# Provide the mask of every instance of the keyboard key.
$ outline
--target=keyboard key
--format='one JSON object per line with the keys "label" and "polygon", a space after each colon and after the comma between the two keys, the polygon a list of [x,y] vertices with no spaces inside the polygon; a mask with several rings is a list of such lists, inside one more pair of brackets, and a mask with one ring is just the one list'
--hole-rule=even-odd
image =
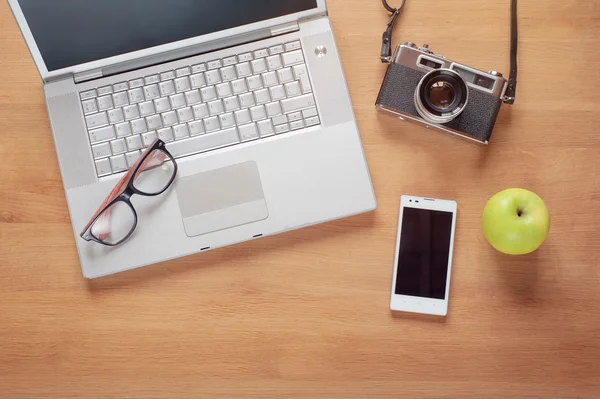
{"label": "keyboard key", "polygon": [[148,130],[157,130],[163,128],[162,119],[160,115],[153,115],[146,118],[146,123],[148,127]]}
{"label": "keyboard key", "polygon": [[179,123],[176,112],[175,111],[172,111],[161,114],[161,115],[163,123],[163,126],[168,127],[168,126],[172,126]]}
{"label": "keyboard key", "polygon": [[235,119],[233,113],[227,113],[219,116],[219,119],[221,126],[223,129],[228,128],[232,126],[235,126]]}
{"label": "keyboard key", "polygon": [[176,72],[176,76],[179,77],[186,76],[191,74],[191,71],[189,67],[186,67],[178,69],[174,72]]}
{"label": "keyboard key", "polygon": [[98,112],[98,107],[95,99],[93,98],[89,100],[87,100],[82,102],[84,113],[86,115]]}
{"label": "keyboard key", "polygon": [[114,93],[113,92],[112,86],[103,86],[105,87],[98,88],[97,92],[98,94],[98,96],[104,96],[110,94]]}
{"label": "keyboard key", "polygon": [[178,78],[174,81],[175,83],[176,91],[179,93],[187,91],[191,89],[190,79],[186,76]]}
{"label": "keyboard key", "polygon": [[254,92],[257,104],[263,104],[267,103],[271,101],[268,89],[262,89]]}
{"label": "keyboard key", "polygon": [[224,82],[226,83],[218,84],[216,87],[217,92],[220,98],[228,97],[232,95],[232,90],[231,86],[229,82]]}
{"label": "keyboard key", "polygon": [[202,102],[202,99],[199,90],[191,90],[193,91],[186,92],[185,95],[186,101],[189,106]]}
{"label": "keyboard key", "polygon": [[298,64],[304,62],[304,59],[303,54],[301,50],[298,50],[294,51],[282,54],[283,62],[283,63],[286,67],[289,66]]}
{"label": "keyboard key", "polygon": [[112,149],[112,153],[116,155],[116,154],[120,154],[126,152],[126,144],[124,139],[119,139],[117,140],[111,141],[110,144]]}
{"label": "keyboard key", "polygon": [[199,64],[192,66],[192,73],[194,74],[206,71],[207,69],[205,64],[203,63],[201,64]]}
{"label": "keyboard key", "polygon": [[130,104],[133,104],[141,102],[145,100],[144,95],[142,88],[136,88],[128,91],[129,100]]}
{"label": "keyboard key", "polygon": [[243,109],[235,112],[235,117],[238,125],[240,125],[248,123],[252,121],[249,111],[247,109]]}
{"label": "keyboard key", "polygon": [[130,123],[128,122],[127,122],[115,125],[116,133],[117,133],[117,137],[124,137],[128,136],[132,134],[131,127]]}
{"label": "keyboard key", "polygon": [[200,135],[205,133],[203,121],[199,120],[198,121],[194,121],[189,123],[189,131],[191,136],[193,136]]}
{"label": "keyboard key", "polygon": [[108,124],[108,117],[106,112],[102,112],[102,113],[93,114],[85,117],[87,126],[91,129],[103,126]]}
{"label": "keyboard key", "polygon": [[188,108],[183,108],[178,110],[177,112],[180,124],[181,123],[182,123],[190,121],[194,119],[194,117],[193,112],[191,107],[186,107]]}
{"label": "keyboard key", "polygon": [[266,114],[264,106],[260,105],[261,106],[254,107],[250,109],[252,116],[253,120],[255,121],[259,120],[266,119]]}
{"label": "keyboard key", "polygon": [[311,94],[301,96],[282,100],[281,103],[284,113],[289,113],[301,110],[306,108],[310,108],[315,107],[315,103],[314,96]]}
{"label": "keyboard key", "polygon": [[232,57],[223,58],[222,61],[223,65],[226,66],[233,65],[237,63],[237,60],[235,56],[230,56]]}
{"label": "keyboard key", "polygon": [[237,74],[240,78],[245,77],[252,75],[252,70],[249,62],[246,62],[236,65]]}
{"label": "keyboard key", "polygon": [[272,100],[278,100],[286,98],[284,87],[282,85],[278,85],[270,88],[270,93]]}
{"label": "keyboard key", "polygon": [[282,45],[278,45],[270,48],[269,49],[270,54],[279,54],[284,52],[284,46]]}
{"label": "keyboard key", "polygon": [[276,72],[269,72],[261,75],[264,83],[264,87],[268,87],[280,84],[279,83],[277,77]]}
{"label": "keyboard key", "polygon": [[185,122],[184,124],[177,125],[173,127],[173,131],[175,140],[178,140],[183,139],[189,137],[189,131],[188,126]]}
{"label": "keyboard key", "polygon": [[283,114],[282,113],[281,104],[277,101],[278,102],[274,102],[267,104],[266,105],[267,115],[272,118],[272,117]]}
{"label": "keyboard key", "polygon": [[232,128],[209,134],[193,137],[189,139],[168,144],[167,148],[174,157],[179,157],[207,151],[230,145],[239,143],[239,138],[237,132],[237,128]]}
{"label": "keyboard key", "polygon": [[129,103],[127,92],[121,92],[113,94],[113,102],[115,107],[122,107],[128,105]]}
{"label": "keyboard key", "polygon": [[222,65],[221,60],[215,60],[207,62],[207,68],[210,70],[216,69],[222,67]]}
{"label": "keyboard key", "polygon": [[220,114],[224,112],[224,108],[223,105],[222,100],[216,100],[218,101],[209,102],[208,105],[209,111],[212,116]]}
{"label": "keyboard key", "polygon": [[156,113],[155,109],[154,104],[152,101],[148,101],[139,104],[140,115],[143,116],[147,116],[152,115]]}
{"label": "keyboard key", "polygon": [[288,121],[287,116],[285,115],[282,115],[272,118],[272,121],[275,126],[287,123]]}
{"label": "keyboard key", "polygon": [[155,108],[157,113],[162,113],[171,110],[170,102],[168,98],[162,98],[154,100]]}
{"label": "keyboard key", "polygon": [[119,155],[117,156],[111,157],[110,160],[112,167],[113,172],[116,173],[121,172],[127,170],[127,166],[126,159],[124,155]]}
{"label": "keyboard key", "polygon": [[248,88],[245,79],[239,79],[232,82],[231,81],[232,89],[234,94],[239,94],[248,91]]}
{"label": "keyboard key", "polygon": [[266,137],[274,135],[275,133],[274,127],[271,120],[264,120],[257,122],[257,123],[259,131],[261,137]]}
{"label": "keyboard key", "polygon": [[217,117],[211,117],[203,120],[205,126],[206,132],[210,132],[218,130],[220,130],[220,125]]}
{"label": "keyboard key", "polygon": [[265,59],[260,58],[262,59],[255,60],[251,62],[252,68],[254,72],[254,74],[259,74],[267,71],[267,65]]}
{"label": "keyboard key", "polygon": [[136,79],[129,81],[129,85],[130,89],[138,88],[144,86],[144,80],[141,78],[137,79]]}
{"label": "keyboard key", "polygon": [[300,121],[296,121],[290,122],[290,126],[291,130],[297,130],[305,127],[304,126],[303,120],[298,120]]}
{"label": "keyboard key", "polygon": [[305,123],[307,127],[310,126],[318,125],[320,124],[320,120],[319,117],[315,116],[314,117],[310,117],[305,119]]}
{"label": "keyboard key", "polygon": [[159,115],[153,115],[146,118],[146,125],[148,125],[148,130],[156,130],[161,129],[163,128],[162,119]]}
{"label": "keyboard key", "polygon": [[308,74],[306,65],[298,65],[293,68],[295,78],[300,81],[301,86],[304,94],[305,93],[312,92],[310,81]]}
{"label": "keyboard key", "polygon": [[130,152],[125,155],[128,167],[129,168],[131,168],[135,163],[139,157],[140,157],[141,153],[140,151],[133,151],[135,152]]}
{"label": "keyboard key", "polygon": [[128,86],[127,82],[122,82],[113,85],[113,90],[115,93],[128,90],[129,87]]}
{"label": "keyboard key", "polygon": [[315,116],[318,114],[316,108],[312,108],[302,111],[302,114],[304,118],[308,118],[314,116]]}
{"label": "keyboard key", "polygon": [[262,78],[259,76],[252,76],[248,78],[247,77],[248,89],[252,91],[263,88]]}
{"label": "keyboard key", "polygon": [[122,108],[117,108],[112,110],[108,111],[108,115],[110,124],[116,124],[124,121],[125,119]]}
{"label": "keyboard key", "polygon": [[94,89],[83,92],[81,92],[80,95],[81,100],[86,100],[97,97],[97,93],[95,89]]}
{"label": "keyboard key", "polygon": [[123,108],[125,119],[128,120],[136,119],[140,117],[139,109],[137,105],[133,104],[134,105],[127,106]]}
{"label": "keyboard key", "polygon": [[144,147],[147,147],[155,141],[158,137],[157,133],[156,131],[152,131],[147,133],[142,134],[142,140]]}
{"label": "keyboard key", "polygon": [[112,174],[112,170],[109,159],[107,158],[105,159],[99,160],[95,162],[98,177],[99,176],[100,177]]}
{"label": "keyboard key", "polygon": [[141,136],[137,135],[133,135],[126,138],[127,146],[130,152],[131,151],[138,150],[142,148],[142,145]]}
{"label": "keyboard key", "polygon": [[233,96],[234,97],[228,97],[223,100],[225,111],[228,112],[234,111],[239,109],[240,107],[239,101],[237,97]]}
{"label": "keyboard key", "polygon": [[238,62],[242,63],[242,62],[254,60],[253,59],[252,53],[246,53],[238,55]]}
{"label": "keyboard key", "polygon": [[161,81],[165,81],[172,80],[176,78],[175,72],[173,71],[169,71],[167,72],[161,73],[160,76]]}
{"label": "keyboard key", "polygon": [[258,130],[255,123],[249,123],[251,124],[243,125],[238,127],[239,132],[242,142],[253,140],[259,138]]}
{"label": "keyboard key", "polygon": [[152,84],[152,85],[144,87],[144,93],[146,100],[150,100],[154,99],[159,98],[161,93],[160,94],[159,86],[156,84]]}
{"label": "keyboard key", "polygon": [[169,80],[167,81],[161,82],[159,85],[161,96],[168,96],[173,94],[176,92],[175,87],[173,81]]}
{"label": "keyboard key", "polygon": [[157,134],[160,139],[165,142],[170,142],[174,141],[174,138],[172,128],[168,127],[168,128],[161,129],[157,131]]}
{"label": "keyboard key", "polygon": [[138,134],[143,133],[148,131],[148,130],[145,119],[137,119],[130,122],[133,134]]}
{"label": "keyboard key", "polygon": [[296,50],[301,48],[301,45],[299,41],[294,41],[296,42],[286,43],[285,46],[285,51],[289,51]]}
{"label": "keyboard key", "polygon": [[207,72],[206,71],[205,76],[207,84],[212,85],[217,84],[221,82],[221,78],[219,70],[211,70]]}
{"label": "keyboard key", "polygon": [[160,81],[160,77],[157,75],[154,75],[146,77],[145,78],[144,80],[146,85],[150,85],[159,83]]}
{"label": "keyboard key", "polygon": [[278,134],[284,133],[289,131],[290,129],[289,125],[286,123],[284,124],[275,126],[275,133]]}
{"label": "keyboard key", "polygon": [[187,106],[186,101],[184,94],[180,93],[169,97],[171,104],[172,109],[176,109]]}
{"label": "keyboard key", "polygon": [[192,88],[200,88],[206,86],[206,82],[205,77],[203,73],[200,73],[193,75],[190,77],[191,85]]}
{"label": "keyboard key", "polygon": [[288,97],[293,97],[298,96],[302,94],[302,89],[301,91],[300,83],[296,81],[294,81],[294,82],[286,84],[285,85],[285,90],[287,94]]}
{"label": "keyboard key", "polygon": [[278,55],[273,55],[275,56],[268,57],[267,60],[268,67],[271,71],[279,69],[283,67],[281,59],[282,58]]}
{"label": "keyboard key", "polygon": [[287,115],[288,119],[291,123],[293,121],[302,120],[303,119],[302,114],[301,112],[295,112]]}
{"label": "keyboard key", "polygon": [[247,108],[251,107],[255,105],[255,102],[253,93],[245,93],[239,96],[240,104],[242,108]]}
{"label": "keyboard key", "polygon": [[207,102],[213,100],[217,98],[217,94],[216,90],[214,86],[210,86],[200,89],[201,95],[204,102]]}
{"label": "keyboard key", "polygon": [[277,71],[280,83],[284,83],[289,82],[294,80],[294,78],[293,73],[291,68],[284,68],[286,69],[281,69]]}
{"label": "keyboard key", "polygon": [[92,151],[94,158],[94,159],[98,159],[113,155],[112,154],[110,146],[110,145],[108,142],[104,143],[92,146]]}
{"label": "keyboard key", "polygon": [[255,59],[267,57],[269,54],[267,50],[265,49],[259,49],[261,50],[254,51],[254,57]]}
{"label": "keyboard key", "polygon": [[209,113],[207,104],[199,104],[192,107],[194,114],[195,119],[201,119],[205,118],[209,116]]}
{"label": "keyboard key", "polygon": [[224,81],[230,81],[236,79],[237,77],[234,66],[228,66],[220,69],[221,73],[222,79]]}

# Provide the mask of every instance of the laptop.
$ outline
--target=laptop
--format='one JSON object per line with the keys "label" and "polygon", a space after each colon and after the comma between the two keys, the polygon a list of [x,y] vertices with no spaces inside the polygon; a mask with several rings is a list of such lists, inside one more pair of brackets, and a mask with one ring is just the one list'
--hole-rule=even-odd
{"label": "laptop", "polygon": [[[83,275],[87,278],[95,278],[374,210],[376,200],[326,6],[325,0],[161,0],[8,0],[43,81],[45,97]],[[78,234],[113,187],[140,155],[141,151],[157,137],[163,140],[179,166],[178,178],[167,192],[158,197],[133,196],[132,201],[138,215],[138,226],[131,238],[114,248],[83,240]]]}

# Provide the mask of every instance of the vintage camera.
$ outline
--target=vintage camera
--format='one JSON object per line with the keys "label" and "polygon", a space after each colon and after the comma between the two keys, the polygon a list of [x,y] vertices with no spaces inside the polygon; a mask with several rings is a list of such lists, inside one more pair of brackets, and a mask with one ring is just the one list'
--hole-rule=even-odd
{"label": "vintage camera", "polygon": [[413,43],[409,42],[398,46],[387,70],[376,104],[378,109],[395,115],[398,119],[416,122],[428,128],[433,128],[483,144],[488,144],[500,109],[503,101],[511,103],[513,99],[506,98],[506,93],[509,83],[500,73],[495,71],[483,72],[433,53],[427,45],[419,47]]}

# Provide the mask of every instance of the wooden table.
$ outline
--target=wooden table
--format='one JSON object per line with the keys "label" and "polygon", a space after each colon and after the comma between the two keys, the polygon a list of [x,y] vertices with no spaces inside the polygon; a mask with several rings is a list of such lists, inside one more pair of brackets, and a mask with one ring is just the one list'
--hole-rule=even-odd
{"label": "wooden table", "polygon": [[[520,5],[520,79],[516,105],[503,107],[490,147],[482,148],[376,114],[374,103],[386,67],[379,63],[380,38],[388,17],[376,0],[329,0],[330,11],[378,199],[376,212],[89,282],[81,274],[38,74],[5,2],[0,1],[0,383],[0,398],[203,398],[266,397],[315,398],[600,398],[600,133],[600,31],[600,1],[522,1]],[[449,315],[445,321],[413,316],[392,317],[388,306],[398,203],[402,193],[458,200],[459,210]],[[429,43],[434,51],[484,70],[508,71],[508,1],[408,1],[395,33],[396,42]],[[508,186],[529,188],[544,198],[552,215],[552,231],[542,249],[527,257],[509,257],[498,254],[485,242],[479,224],[485,200]]]}

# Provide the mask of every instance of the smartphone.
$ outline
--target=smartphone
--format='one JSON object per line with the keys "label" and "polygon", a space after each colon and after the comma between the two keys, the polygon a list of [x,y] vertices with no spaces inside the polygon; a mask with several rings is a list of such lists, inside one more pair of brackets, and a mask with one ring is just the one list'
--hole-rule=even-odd
{"label": "smartphone", "polygon": [[391,310],[419,313],[442,316],[447,316],[453,249],[457,210],[457,203],[453,201],[409,196],[402,196],[400,204],[399,217],[390,305]]}

